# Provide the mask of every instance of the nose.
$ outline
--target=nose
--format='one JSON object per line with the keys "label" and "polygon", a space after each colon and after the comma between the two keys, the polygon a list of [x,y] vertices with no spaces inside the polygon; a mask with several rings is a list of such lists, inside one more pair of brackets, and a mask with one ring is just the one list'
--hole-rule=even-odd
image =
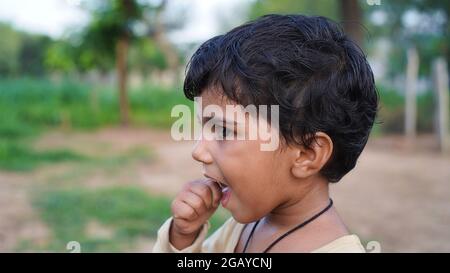
{"label": "nose", "polygon": [[208,141],[202,138],[196,142],[192,151],[192,155],[193,159],[197,161],[205,164],[209,164],[213,162],[213,159],[211,154],[208,149]]}

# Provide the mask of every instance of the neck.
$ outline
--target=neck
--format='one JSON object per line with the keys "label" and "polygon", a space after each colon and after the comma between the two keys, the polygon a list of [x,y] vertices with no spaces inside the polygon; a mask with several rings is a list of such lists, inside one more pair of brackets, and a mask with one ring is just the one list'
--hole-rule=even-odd
{"label": "neck", "polygon": [[293,226],[308,219],[326,207],[329,203],[329,193],[328,182],[320,177],[304,183],[302,182],[303,186],[299,187],[297,184],[297,189],[291,198],[273,210],[264,218],[264,222],[270,226],[277,228],[285,228]]}

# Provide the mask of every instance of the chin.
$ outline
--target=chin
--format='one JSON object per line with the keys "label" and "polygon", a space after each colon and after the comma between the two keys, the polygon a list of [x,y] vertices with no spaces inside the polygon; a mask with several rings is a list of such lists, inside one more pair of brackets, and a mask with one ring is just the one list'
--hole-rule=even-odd
{"label": "chin", "polygon": [[233,218],[238,222],[242,224],[247,224],[252,223],[261,218],[254,215],[250,215],[244,214],[238,212],[238,213],[231,212]]}

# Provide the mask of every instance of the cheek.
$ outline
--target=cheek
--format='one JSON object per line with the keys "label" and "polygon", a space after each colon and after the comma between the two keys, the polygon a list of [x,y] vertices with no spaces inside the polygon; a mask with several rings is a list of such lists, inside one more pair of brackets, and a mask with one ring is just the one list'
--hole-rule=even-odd
{"label": "cheek", "polygon": [[246,188],[250,189],[265,185],[266,180],[272,179],[274,166],[273,162],[273,158],[270,152],[264,152],[260,151],[258,141],[233,141],[226,144],[224,144],[220,151],[219,156],[216,161],[220,167],[224,176],[232,187]]}
{"label": "cheek", "polygon": [[278,200],[277,177],[276,165],[274,163],[274,156],[272,152],[263,152],[259,150],[259,144],[249,143],[251,141],[246,141],[247,143],[239,143],[223,150],[216,162],[220,167],[223,176],[232,188],[234,195],[233,199],[235,207],[233,207],[236,220],[241,220],[242,222],[255,220],[271,211],[277,205],[275,200]]}
{"label": "cheek", "polygon": [[[233,181],[235,185],[232,189],[233,193],[232,202],[230,202],[230,210],[236,220],[242,223],[249,223],[261,218],[271,212],[278,204],[277,200],[279,195],[270,174],[266,174],[258,167],[252,166],[252,164],[247,164],[246,167],[245,174],[238,177],[233,177]],[[252,172],[252,168],[256,168],[256,172]]]}

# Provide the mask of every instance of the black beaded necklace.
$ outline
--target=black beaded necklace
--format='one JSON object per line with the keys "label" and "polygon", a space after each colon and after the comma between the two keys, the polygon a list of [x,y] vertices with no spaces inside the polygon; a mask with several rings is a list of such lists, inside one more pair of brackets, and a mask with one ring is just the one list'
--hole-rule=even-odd
{"label": "black beaded necklace", "polygon": [[[279,237],[266,248],[263,252],[264,253],[265,253],[271,249],[274,245],[287,236],[296,230],[301,228],[313,221],[332,207],[333,203],[332,199],[330,197],[330,201],[328,205],[321,211],[305,221],[288,231]],[[249,242],[252,237],[256,227],[258,224],[260,220],[258,220],[254,225],[243,249],[243,253],[245,253],[248,246]]]}

